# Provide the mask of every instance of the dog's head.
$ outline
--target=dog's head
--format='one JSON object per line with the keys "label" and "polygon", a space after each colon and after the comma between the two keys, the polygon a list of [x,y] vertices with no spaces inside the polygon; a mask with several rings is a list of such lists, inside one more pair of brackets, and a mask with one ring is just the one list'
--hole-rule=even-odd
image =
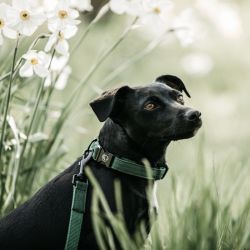
{"label": "dog's head", "polygon": [[140,142],[143,142],[145,138],[152,138],[152,140],[164,140],[168,141],[177,140],[193,137],[202,124],[201,115],[199,111],[184,106],[184,101],[182,93],[184,91],[189,98],[190,96],[182,80],[175,76],[169,75],[164,75],[159,77],[151,84],[147,86],[131,88],[127,86],[124,86],[114,90],[104,92],[101,96],[90,103],[90,104],[98,119],[102,122],[109,118],[124,128],[127,133],[131,138]]}

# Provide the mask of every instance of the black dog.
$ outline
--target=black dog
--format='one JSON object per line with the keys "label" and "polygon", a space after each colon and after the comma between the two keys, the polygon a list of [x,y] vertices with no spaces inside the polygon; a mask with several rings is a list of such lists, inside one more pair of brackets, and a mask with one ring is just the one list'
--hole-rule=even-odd
{"label": "black dog", "polygon": [[[91,106],[100,121],[106,121],[99,135],[99,142],[105,150],[119,157],[124,157],[141,164],[143,159],[147,159],[152,166],[165,162],[164,158],[167,147],[171,141],[183,139],[192,137],[201,126],[200,112],[184,106],[183,97],[181,93],[183,91],[190,97],[182,81],[174,76],[166,75],[157,78],[155,82],[145,87],[132,88],[125,86],[115,90],[106,92],[99,98],[92,102]],[[79,159],[75,163],[41,189],[29,200],[0,221],[0,250],[38,249],[49,250],[64,249],[69,221],[72,193],[72,176],[79,172]],[[136,230],[136,226],[141,220],[148,224],[150,207],[146,192],[149,181],[140,178],[120,173],[114,170],[106,168],[92,159],[88,164],[95,177],[98,181],[105,195],[110,208],[113,212],[117,210],[114,195],[114,180],[119,178],[122,189],[122,197],[124,216],[127,228],[132,236]],[[90,183],[87,195],[86,211],[78,249],[99,249],[96,242],[91,219],[91,204],[93,188]]]}

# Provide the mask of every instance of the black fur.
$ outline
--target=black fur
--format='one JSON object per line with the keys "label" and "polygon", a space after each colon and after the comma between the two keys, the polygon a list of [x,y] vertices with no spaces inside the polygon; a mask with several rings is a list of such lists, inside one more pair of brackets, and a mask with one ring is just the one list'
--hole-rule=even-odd
{"label": "black fur", "polygon": [[[99,120],[106,121],[99,135],[100,144],[109,152],[135,161],[139,163],[146,158],[153,166],[160,162],[163,162],[167,147],[171,141],[183,139],[192,137],[201,126],[200,112],[184,106],[180,98],[181,93],[174,86],[175,82],[168,84],[172,78],[168,76],[168,81],[164,82],[162,78],[152,84],[145,87],[130,88],[126,86],[106,93],[101,97],[93,101],[91,105]],[[0,250],[38,249],[49,250],[64,249],[67,233],[72,195],[72,186],[71,181],[74,174],[79,172],[78,160],[42,188],[29,200],[0,221]],[[148,226],[149,212],[150,208],[146,193],[148,182],[142,179],[113,171],[92,160],[88,164],[99,183],[112,211],[116,211],[114,192],[114,180],[119,179],[121,184],[124,216],[129,233],[133,235],[139,222],[144,221]],[[90,183],[87,195],[86,211],[79,245],[79,249],[99,249],[94,235],[91,216],[92,187]],[[151,111],[144,109],[148,103],[153,103],[157,108]],[[182,81],[184,91],[188,93]],[[120,245],[117,241],[117,250]]]}

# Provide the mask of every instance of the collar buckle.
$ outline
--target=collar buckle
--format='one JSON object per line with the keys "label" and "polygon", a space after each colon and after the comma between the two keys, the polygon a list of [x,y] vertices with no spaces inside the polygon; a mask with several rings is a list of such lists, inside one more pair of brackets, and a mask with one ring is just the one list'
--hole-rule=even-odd
{"label": "collar buckle", "polygon": [[113,158],[113,154],[103,151],[105,150],[99,145],[97,145],[94,150],[93,156],[92,156],[94,160],[105,165],[107,167],[111,167],[111,165]]}

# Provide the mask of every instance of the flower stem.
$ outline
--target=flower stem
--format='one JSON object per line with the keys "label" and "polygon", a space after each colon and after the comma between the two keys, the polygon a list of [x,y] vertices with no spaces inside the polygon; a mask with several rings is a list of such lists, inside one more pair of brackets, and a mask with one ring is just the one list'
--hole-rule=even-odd
{"label": "flower stem", "polygon": [[[21,153],[20,152],[19,167],[22,162],[22,160],[24,153],[26,149],[27,144],[29,140],[30,135],[35,119],[39,104],[43,95],[44,85],[46,78],[42,81],[42,82],[39,89],[38,93],[38,97],[37,97],[35,105],[31,119],[26,135],[26,140],[24,142]],[[48,69],[50,69],[52,61],[54,57],[55,53],[55,49],[54,49],[52,54]]]}
{"label": "flower stem", "polygon": [[[6,126],[7,117],[9,106],[11,94],[11,90],[13,78],[13,76],[15,69],[15,65],[17,53],[19,41],[20,35],[17,38],[16,42],[16,46],[15,46],[13,58],[12,65],[10,73],[9,84],[6,100],[6,102],[3,119],[2,129],[0,143],[0,165],[1,165],[2,159],[2,155],[4,139]],[[1,171],[1,167],[0,168],[0,173]]]}
{"label": "flower stem", "polygon": [[[16,170],[13,177],[12,184],[12,188],[11,192],[14,197],[16,185],[16,183],[18,179],[20,168],[23,163],[23,158],[29,139],[32,129],[36,116],[39,104],[41,100],[43,95],[44,85],[46,78],[41,81],[41,84],[38,91],[38,96],[35,103],[34,109],[32,114],[30,123],[28,129],[26,133],[26,138],[23,144],[22,150],[21,150],[17,165],[16,166]],[[55,49],[54,48],[51,58],[48,68],[49,69],[50,69],[52,61],[54,57],[55,53]]]}

